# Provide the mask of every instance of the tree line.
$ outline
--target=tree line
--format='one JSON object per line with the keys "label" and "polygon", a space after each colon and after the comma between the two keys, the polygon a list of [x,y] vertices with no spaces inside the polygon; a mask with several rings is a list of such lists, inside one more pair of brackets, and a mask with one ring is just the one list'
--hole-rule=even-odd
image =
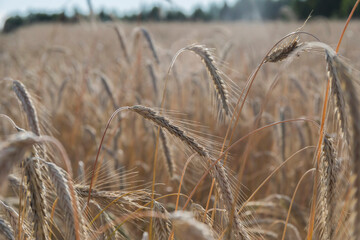
{"label": "tree line", "polygon": [[[197,8],[190,14],[186,14],[175,7],[168,9],[163,8],[160,6],[155,6],[148,10],[144,10],[139,13],[120,16],[112,13],[108,13],[102,10],[95,16],[98,21],[111,21],[115,20],[132,21],[226,21],[247,20],[302,19],[307,18],[309,14],[313,11],[312,16],[322,16],[330,18],[343,18],[347,17],[356,0],[238,0],[235,4],[231,6],[226,3],[219,5],[212,4],[207,10],[201,8]],[[10,32],[22,26],[42,22],[50,22],[75,23],[81,20],[89,20],[90,17],[75,10],[71,17],[63,12],[53,14],[43,13],[32,13],[26,16],[14,16],[10,17],[6,20],[3,29],[4,33]],[[358,8],[354,16],[359,17],[360,10]]]}

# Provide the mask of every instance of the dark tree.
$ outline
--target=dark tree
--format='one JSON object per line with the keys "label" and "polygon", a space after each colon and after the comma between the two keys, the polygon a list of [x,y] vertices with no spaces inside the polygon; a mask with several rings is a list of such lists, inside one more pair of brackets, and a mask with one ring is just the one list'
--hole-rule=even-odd
{"label": "dark tree", "polygon": [[16,29],[24,24],[24,21],[22,17],[18,16],[14,16],[9,18],[5,21],[3,31],[4,33],[8,33]]}

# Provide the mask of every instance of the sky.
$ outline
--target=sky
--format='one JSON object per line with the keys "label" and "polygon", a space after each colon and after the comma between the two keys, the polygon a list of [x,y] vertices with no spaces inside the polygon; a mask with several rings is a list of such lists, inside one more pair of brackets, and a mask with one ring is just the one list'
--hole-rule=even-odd
{"label": "sky", "polygon": [[[91,0],[94,10],[97,11],[104,9],[110,11],[115,10],[117,13],[122,14],[126,12],[135,12],[140,10],[145,6],[151,6],[157,4],[170,7],[175,6],[187,13],[190,13],[194,8],[199,6],[206,8],[212,3],[222,4],[226,1],[229,5],[235,2],[234,0]],[[30,11],[47,11],[51,12],[62,10],[66,10],[69,12],[76,7],[84,12],[88,12],[87,0],[0,0],[0,28],[7,17],[11,15],[20,14],[26,14]],[[172,4],[168,3],[172,1]]]}

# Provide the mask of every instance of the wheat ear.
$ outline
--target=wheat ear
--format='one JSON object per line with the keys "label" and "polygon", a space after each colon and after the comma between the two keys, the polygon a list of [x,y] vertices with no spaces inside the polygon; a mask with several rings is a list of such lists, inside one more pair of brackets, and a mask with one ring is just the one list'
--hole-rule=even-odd
{"label": "wheat ear", "polygon": [[141,31],[147,42],[150,49],[157,64],[160,64],[160,61],[156,51],[151,37],[149,33],[146,29],[142,28],[141,27]]}
{"label": "wheat ear", "polygon": [[332,140],[329,136],[325,135],[323,145],[322,143],[321,161],[319,166],[320,176],[319,190],[318,207],[318,212],[317,216],[318,220],[319,232],[320,239],[325,240],[334,238],[334,232],[337,223],[335,214],[337,197],[337,180],[339,177],[340,167],[340,163],[337,157],[337,154],[333,144]]}
{"label": "wheat ear", "polygon": [[[161,240],[168,240],[171,232],[171,223],[169,219],[165,218],[166,219],[158,218],[154,218],[153,222],[153,226],[156,237],[156,239]],[[162,205],[162,204],[156,201],[154,201],[154,209],[155,213],[161,214],[165,216],[166,217],[168,216],[168,212],[167,211]]]}
{"label": "wheat ear", "polygon": [[[48,234],[46,217],[46,200],[44,196],[45,188],[43,184],[43,177],[40,170],[40,164],[37,158],[32,159],[28,157],[24,164],[25,166],[25,176],[27,177],[28,189],[30,192],[30,204],[33,215],[34,233],[34,237],[41,240],[49,238]],[[31,98],[26,89],[24,85],[19,81],[14,80],[13,83],[13,89],[22,105],[23,109],[26,113],[30,129],[35,135],[40,136],[40,130],[39,123],[35,108],[32,102]],[[45,150],[38,146],[34,146],[35,151],[35,155],[37,155],[39,149],[41,153],[41,157],[45,157]]]}
{"label": "wheat ear", "polygon": [[[360,184],[360,166],[359,162],[360,156],[360,113],[358,107],[360,103],[358,97],[357,88],[354,84],[355,77],[351,68],[342,60],[334,53],[326,50],[326,56],[328,60],[328,64],[331,68],[331,74],[334,75],[334,78],[337,78],[340,83],[338,84],[342,92],[341,87],[344,87],[345,100],[348,107],[351,119],[352,124],[351,128],[352,132],[352,137],[350,146],[351,152],[352,163],[354,167],[354,171],[357,176],[356,181],[356,186],[359,190]],[[360,191],[356,191],[357,202],[356,209],[358,213],[360,212]],[[356,222],[360,224],[360,214],[357,214],[357,221]],[[358,233],[359,231],[360,227],[356,227]],[[345,116],[345,107],[343,107],[344,114]]]}
{"label": "wheat ear", "polygon": [[152,84],[154,91],[156,97],[158,95],[157,80],[152,64],[149,62],[147,65],[148,72],[149,72],[152,83]]}
{"label": "wheat ear", "polygon": [[8,175],[11,170],[13,166],[22,161],[27,151],[32,147],[34,143],[36,143],[34,134],[27,132],[20,132],[9,137],[7,141],[2,143],[0,146],[0,184],[4,183],[4,181]]}
{"label": "wheat ear", "polygon": [[281,61],[285,59],[293,52],[299,47],[299,36],[296,35],[296,36],[291,39],[291,40],[286,42],[273,50],[269,55],[267,55],[264,62],[277,62]]}
{"label": "wheat ear", "polygon": [[114,27],[114,28],[117,34],[117,36],[119,40],[120,46],[123,52],[125,58],[128,64],[129,62],[130,64],[130,60],[127,50],[124,39],[123,35],[119,27],[118,26]]}
{"label": "wheat ear", "polygon": [[191,206],[191,210],[193,214],[195,219],[200,222],[202,222],[206,224],[211,228],[213,224],[211,217],[207,214],[205,210],[200,204],[192,203]]}
{"label": "wheat ear", "polygon": [[0,217],[0,238],[6,240],[15,240],[13,232],[10,226],[6,224],[6,222],[2,219]]}
{"label": "wheat ear", "polygon": [[290,40],[288,40],[284,43],[281,43],[281,45],[272,50],[265,58],[265,63],[268,62],[278,62],[283,60],[290,56],[296,49],[302,45],[299,41],[299,33],[303,28],[311,17],[311,12],[305,21],[304,21],[303,25],[296,30]]}
{"label": "wheat ear", "polygon": [[335,107],[335,114],[336,114],[340,130],[342,136],[340,136],[345,138],[346,142],[348,142],[348,136],[349,136],[348,132],[347,119],[345,111],[345,103],[343,91],[341,87],[341,84],[338,73],[338,70],[334,62],[334,58],[332,57],[328,51],[325,51],[326,55],[327,67],[327,73],[329,78],[331,82],[331,95],[333,96]]}
{"label": "wheat ear", "polygon": [[[194,138],[188,136],[186,132],[176,125],[172,124],[170,120],[160,115],[156,112],[150,108],[139,105],[135,105],[137,106],[129,107],[128,109],[137,113],[144,118],[149,120],[155,123],[156,125],[165,129],[172,135],[184,142],[186,146],[198,153],[202,157],[209,159],[211,159],[211,156],[207,149],[198,143],[196,142]],[[225,206],[228,212],[228,214],[232,212],[234,200],[234,197],[230,185],[229,180],[224,167],[220,163],[216,163],[214,167],[210,173],[215,180],[216,180],[217,186],[225,203]],[[245,230],[244,226],[241,223],[237,214],[233,214],[233,222],[235,230],[234,231],[235,236],[242,239],[249,239],[249,237]],[[208,165],[211,165],[210,162],[206,161]]]}
{"label": "wheat ear", "polygon": [[[27,116],[28,123],[31,131],[38,136],[40,136],[40,130],[38,118],[36,111],[36,110],[32,101],[31,97],[26,88],[20,81],[14,80],[13,83],[13,89],[22,105],[23,109]],[[34,147],[35,155],[37,155],[41,157],[41,158],[45,158],[46,154],[46,150],[44,146],[45,145],[35,145]]]}
{"label": "wheat ear", "polygon": [[[98,212],[102,212],[100,217],[101,225],[102,226],[110,225],[112,222],[112,221],[108,213],[101,208],[99,204],[95,201],[91,200],[90,203],[91,204],[95,207]],[[119,232],[117,231],[115,227],[109,227],[111,228],[107,228],[105,232],[103,234],[103,239],[107,239],[106,236],[110,236],[110,239],[112,240],[121,239]],[[115,232],[115,233],[113,236],[112,233]]]}
{"label": "wheat ear", "polygon": [[210,75],[214,85],[216,92],[217,97],[220,101],[222,105],[222,109],[224,110],[226,115],[230,115],[230,110],[228,96],[228,92],[225,83],[220,75],[220,71],[217,66],[216,67],[215,61],[209,49],[204,46],[194,44],[184,48],[184,50],[188,50],[193,52],[199,56],[205,65],[206,68]]}
{"label": "wheat ear", "polygon": [[[2,213],[5,219],[10,225],[14,232],[15,237],[22,239],[22,238],[19,234],[18,220],[19,216],[17,212],[12,208],[0,200],[0,210]],[[27,239],[29,234],[28,233],[29,231],[25,225],[25,224],[22,226],[21,227],[23,235],[24,238]]]}
{"label": "wheat ear", "polygon": [[[233,205],[235,201],[234,198],[232,191],[231,192],[230,182],[227,175],[224,167],[220,164],[216,164],[214,167],[214,170],[210,172],[213,178],[215,178],[217,185],[218,190],[224,202],[228,214],[229,217],[233,211]],[[236,211],[235,211],[233,215],[233,219],[231,219],[232,225],[234,229],[230,231],[234,234],[235,238],[243,240],[250,240],[250,237],[245,229],[245,228],[241,222]]]}
{"label": "wheat ear", "polygon": [[18,236],[18,217],[19,217],[16,211],[12,208],[7,205],[2,201],[0,199],[0,210],[3,215],[5,220],[9,223],[10,227],[14,230],[15,236]]}
{"label": "wheat ear", "polygon": [[32,213],[33,221],[33,234],[36,240],[48,240],[49,238],[48,231],[47,218],[47,205],[45,196],[47,195],[45,193],[46,189],[43,183],[43,177],[40,171],[39,159],[35,158],[27,158],[24,163],[25,174],[27,181],[27,189],[29,190],[30,198],[30,205]]}
{"label": "wheat ear", "polygon": [[165,129],[172,135],[179,139],[183,142],[190,148],[199,154],[200,156],[209,158],[208,157],[210,156],[208,151],[202,146],[198,143],[197,143],[195,139],[187,135],[187,133],[179,127],[171,123],[169,119],[164,117],[160,115],[152,109],[150,108],[139,105],[134,105],[136,106],[129,107],[128,109],[140,115],[144,118],[153,122],[158,126],[159,126]]}
{"label": "wheat ear", "polygon": [[173,226],[175,239],[182,240],[196,239],[197,240],[213,240],[214,238],[211,229],[205,224],[194,219],[194,218],[190,212],[178,211],[176,211],[170,215],[170,219]]}
{"label": "wheat ear", "polygon": [[356,207],[357,212],[356,217],[356,221],[357,225],[356,230],[356,236],[360,236],[360,190],[360,165],[359,161],[360,157],[360,113],[359,108],[360,102],[358,96],[358,89],[354,83],[356,78],[353,74],[353,72],[351,68],[339,58],[335,55],[332,59],[337,67],[339,74],[343,84],[340,86],[344,86],[345,90],[345,96],[346,102],[349,107],[349,111],[351,119],[352,126],[351,153],[352,163],[354,167],[354,171],[357,176],[355,186],[358,190],[356,192],[356,196],[357,200]]}
{"label": "wheat ear", "polygon": [[163,130],[161,128],[160,131],[160,137],[164,154],[164,157],[168,171],[170,177],[172,178],[174,177],[175,163],[172,158],[171,153],[171,151],[168,145],[168,141],[166,136]]}
{"label": "wheat ear", "polygon": [[[65,229],[65,238],[73,240],[80,239],[82,230],[81,223],[77,230],[76,226],[83,221],[81,221],[81,215],[79,211],[79,205],[77,199],[73,199],[73,198],[70,192],[69,186],[72,182],[66,172],[63,171],[58,167],[54,164],[48,162],[46,163],[49,175],[48,175],[55,188],[59,201],[59,205],[63,211],[65,219],[64,218],[66,228]],[[80,233],[76,232],[80,229]]]}
{"label": "wheat ear", "polygon": [[26,113],[30,129],[34,133],[38,136],[40,136],[40,130],[39,123],[35,107],[34,106],[30,96],[25,87],[20,81],[14,80],[13,83],[13,89],[21,103],[24,111]]}
{"label": "wheat ear", "polygon": [[103,85],[105,90],[109,97],[113,105],[114,109],[117,109],[118,107],[117,103],[116,105],[116,101],[115,99],[112,91],[107,79],[105,75],[101,74],[98,74],[101,76],[99,76],[101,80],[102,84]]}

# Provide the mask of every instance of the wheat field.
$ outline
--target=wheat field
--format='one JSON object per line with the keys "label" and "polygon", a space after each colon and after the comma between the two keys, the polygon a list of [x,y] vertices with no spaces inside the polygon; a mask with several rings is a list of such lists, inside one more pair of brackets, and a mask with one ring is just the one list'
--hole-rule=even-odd
{"label": "wheat field", "polygon": [[346,32],[340,48],[336,49],[345,22],[314,18],[306,22],[288,22],[180,23],[83,23],[72,25],[43,24],[22,28],[13,33],[0,36],[0,177],[0,239],[184,239],[188,240],[217,239],[360,239],[360,194],[357,190],[360,185],[360,114],[359,110],[360,74],[359,21],[353,20]]}

